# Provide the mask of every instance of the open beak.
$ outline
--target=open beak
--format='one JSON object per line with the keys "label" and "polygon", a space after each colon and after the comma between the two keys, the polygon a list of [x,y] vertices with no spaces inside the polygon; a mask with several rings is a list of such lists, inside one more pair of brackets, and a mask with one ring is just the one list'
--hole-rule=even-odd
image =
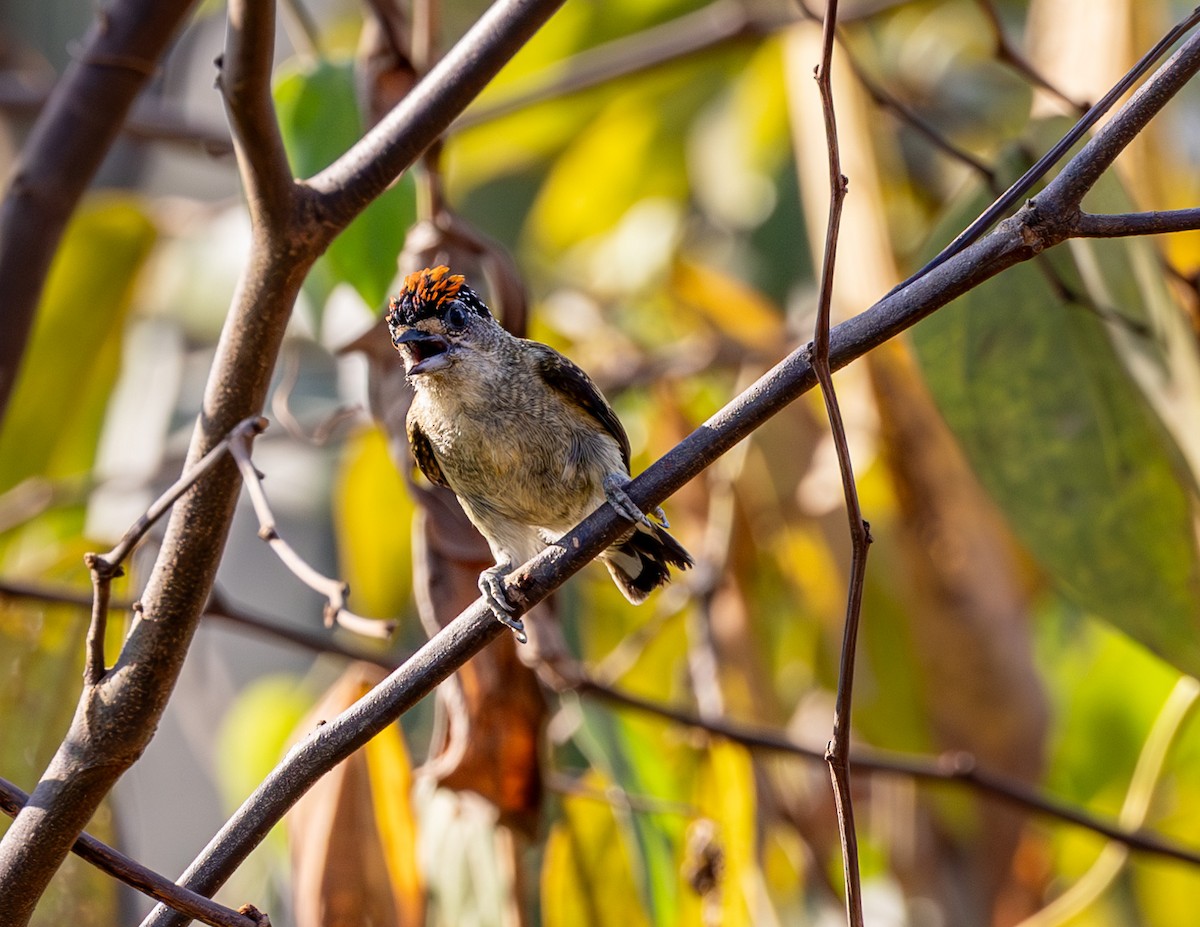
{"label": "open beak", "polygon": [[443,336],[424,332],[418,329],[408,329],[395,342],[405,361],[407,375],[428,373],[446,366],[449,362],[447,355],[449,343]]}

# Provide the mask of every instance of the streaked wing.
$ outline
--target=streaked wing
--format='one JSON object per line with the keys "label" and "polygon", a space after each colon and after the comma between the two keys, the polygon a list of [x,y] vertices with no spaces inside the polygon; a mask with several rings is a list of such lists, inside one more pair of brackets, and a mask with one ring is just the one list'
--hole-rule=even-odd
{"label": "streaked wing", "polygon": [[536,350],[538,357],[538,370],[546,383],[563,394],[576,405],[596,419],[618,444],[627,470],[630,466],[630,443],[621,422],[599,389],[585,372],[571,361],[551,348],[536,342],[526,342]]}
{"label": "streaked wing", "polygon": [[407,422],[407,433],[412,454],[421,472],[433,483],[447,488],[451,488],[449,483],[446,479],[434,454],[430,441],[417,423],[410,418]]}

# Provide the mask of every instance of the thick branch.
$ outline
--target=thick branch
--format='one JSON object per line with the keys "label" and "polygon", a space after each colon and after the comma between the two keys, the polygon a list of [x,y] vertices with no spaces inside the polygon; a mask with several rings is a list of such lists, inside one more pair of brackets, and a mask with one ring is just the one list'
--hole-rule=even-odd
{"label": "thick branch", "polygon": [[[216,903],[206,897],[179,887],[166,878],[84,832],[75,843],[71,850],[96,867],[146,895],[168,905],[173,909],[214,927],[264,927],[260,919],[248,916]],[[0,811],[13,818],[28,801],[29,797],[20,788],[4,779],[0,779]]]}
{"label": "thick branch", "polygon": [[257,227],[263,228],[285,221],[292,197],[293,183],[271,95],[271,71],[273,63],[276,3],[272,2],[229,3],[225,52],[219,62],[220,70],[217,83],[224,96],[236,153],[251,213]]}
{"label": "thick branch", "polygon": [[4,336],[0,341],[0,422],[4,416],[50,263],[68,220],[111,145],[135,97],[154,74],[161,55],[192,8],[194,0],[122,0],[99,10],[82,50],[53,91],[24,147],[0,211],[0,287]]}
{"label": "thick branch", "polygon": [[[1117,156],[1178,90],[1191,79],[1200,64],[1200,37],[1192,37],[1137,93],[1085,147],[1087,157],[1076,156],[1038,198],[1048,205],[1047,213],[1066,219],[1091,187]],[[945,248],[922,268],[895,288],[895,292],[937,267],[978,239],[999,219],[1010,211],[1051,169],[1179,39],[1200,22],[1200,8],[1197,8],[1150,49],[1061,139]],[[1097,147],[1102,138],[1108,139]]]}
{"label": "thick branch", "polygon": [[[202,486],[191,489],[173,508],[162,547],[143,598],[144,609],[134,623],[120,657],[100,684],[86,689],[70,730],[26,806],[0,842],[0,907],[15,925],[25,924],[49,880],[116,779],[146,748],[171,693],[220,562],[240,485],[234,464],[222,459]],[[398,107],[372,135],[322,175],[330,184],[324,204],[338,207],[315,223],[305,208],[290,209],[286,226],[265,234],[261,221],[278,217],[257,212],[254,241],[215,358],[188,458],[193,463],[214,447],[241,419],[261,413],[290,311],[308,269],[335,234],[423,151],[562,0],[501,0],[485,15],[483,28],[474,28],[410,95],[415,102]],[[264,6],[259,0],[236,0],[230,3],[231,31],[227,79],[241,80],[238,67],[257,74],[266,66],[252,57],[269,53],[270,15],[247,8]],[[232,116],[238,128],[242,175],[253,179],[259,170],[282,172],[269,147],[273,142],[254,133],[249,113]],[[226,95],[230,107],[254,107],[262,97],[234,90]],[[280,181],[256,178],[266,188]],[[245,150],[261,143],[262,151]]]}
{"label": "thick branch", "polygon": [[515,53],[562,4],[563,0],[498,0],[434,66],[426,77],[352,149],[308,182],[322,210],[342,228],[416,160],[425,149],[437,139]]}

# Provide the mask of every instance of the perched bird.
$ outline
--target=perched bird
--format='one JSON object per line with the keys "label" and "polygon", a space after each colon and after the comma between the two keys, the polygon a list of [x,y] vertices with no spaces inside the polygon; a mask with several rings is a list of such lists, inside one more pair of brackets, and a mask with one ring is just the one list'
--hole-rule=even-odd
{"label": "perched bird", "polygon": [[619,589],[635,605],[669,580],[668,564],[683,569],[694,564],[690,555],[665,529],[669,526],[660,508],[655,511],[661,525],[648,518],[628,497],[630,443],[620,421],[596,385],[582,369],[547,345],[513,336],[499,325],[485,304],[461,277],[440,266],[407,275],[400,293],[391,300],[386,320],[415,395],[407,418],[407,434],[416,463],[430,481],[453,490],[467,515],[488,543],[496,563],[479,576],[479,588],[498,619],[524,639],[523,626],[504,594],[503,577],[576,526],[583,518],[607,502],[634,525],[630,531],[600,555]]}

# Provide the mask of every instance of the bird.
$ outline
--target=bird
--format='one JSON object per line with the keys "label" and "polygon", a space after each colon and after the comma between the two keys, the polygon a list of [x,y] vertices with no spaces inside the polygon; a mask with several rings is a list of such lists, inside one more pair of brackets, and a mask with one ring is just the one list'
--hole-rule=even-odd
{"label": "bird", "polygon": [[478,587],[495,617],[525,642],[524,626],[506,597],[503,580],[512,570],[555,542],[603,504],[611,505],[632,527],[599,556],[626,600],[641,605],[653,590],[669,582],[670,568],[687,569],[695,563],[685,548],[666,530],[670,526],[661,508],[654,508],[655,522],[634,503],[625,490],[630,481],[630,442],[619,418],[592,379],[576,364],[546,344],[514,336],[502,327],[464,277],[441,265],[408,274],[387,307],[386,322],[414,393],[406,421],[407,437],[416,465],[430,482],[453,490],[467,516],[488,543],[496,564],[480,573]]}

